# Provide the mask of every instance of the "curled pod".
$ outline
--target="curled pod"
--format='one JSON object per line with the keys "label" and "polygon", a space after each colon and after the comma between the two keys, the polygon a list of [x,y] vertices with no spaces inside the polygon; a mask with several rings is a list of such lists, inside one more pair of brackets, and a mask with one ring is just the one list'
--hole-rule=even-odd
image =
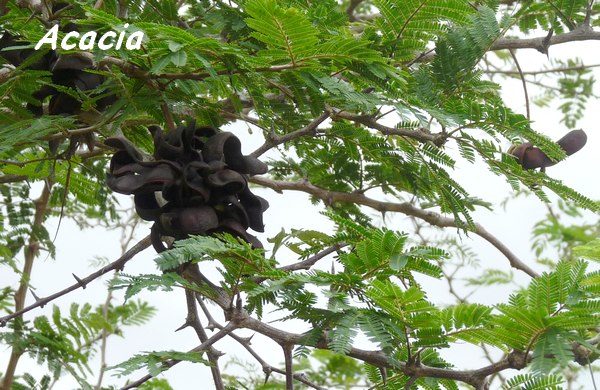
{"label": "curled pod", "polygon": [[569,156],[577,152],[582,149],[585,145],[587,141],[587,135],[583,130],[579,129],[577,130],[573,130],[568,133],[559,140],[557,142],[565,152]]}
{"label": "curled pod", "polygon": [[[530,143],[524,143],[511,148],[508,153],[516,157],[519,164],[525,169],[533,169],[540,168],[543,172],[547,166],[548,167],[555,165],[558,161],[553,161],[540,149],[534,146]],[[581,150],[587,141],[587,136],[583,130],[572,130],[556,142],[565,152],[567,156],[569,156]]]}
{"label": "curled pod", "polygon": [[223,161],[232,169],[240,173],[253,175],[266,173],[268,169],[267,165],[254,157],[243,155],[241,149],[241,142],[236,136],[229,132],[222,132],[210,137],[204,145],[202,152],[205,161]]}

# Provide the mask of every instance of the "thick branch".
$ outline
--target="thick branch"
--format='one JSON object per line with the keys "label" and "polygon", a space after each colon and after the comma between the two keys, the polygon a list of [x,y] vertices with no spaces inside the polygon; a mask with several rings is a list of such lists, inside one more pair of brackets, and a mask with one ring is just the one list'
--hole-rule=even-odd
{"label": "thick branch", "polygon": [[[396,212],[415,217],[425,221],[434,226],[460,228],[459,224],[453,219],[431,211],[426,211],[415,206],[408,202],[400,203],[385,202],[370,198],[360,193],[348,193],[325,190],[306,181],[290,182],[273,180],[261,177],[250,177],[250,182],[270,188],[276,191],[288,190],[305,192],[316,197],[329,204],[333,202],[352,203],[369,207],[382,212]],[[508,260],[511,266],[526,273],[532,277],[538,277],[537,273],[522,261],[507,247],[499,240],[479,224],[475,224],[475,229],[473,232],[487,241],[499,250]]]}
{"label": "thick branch", "polygon": [[[471,385],[478,389],[482,388],[488,376],[509,368],[517,369],[521,369],[525,367],[528,361],[528,356],[521,352],[512,352],[504,359],[499,362],[474,370],[464,370],[446,369],[426,366],[419,364],[408,365],[404,363],[394,366],[383,352],[358,349],[353,347],[347,355],[378,367],[385,367],[399,370],[412,377],[430,377],[460,381]],[[240,313],[238,317],[241,327],[251,329],[272,339],[282,344],[302,344],[302,335],[284,331],[273,327],[249,316],[245,314]],[[317,348],[328,349],[326,340],[322,339],[317,343]]]}
{"label": "thick branch", "polygon": [[600,33],[585,25],[582,25],[569,32],[552,36],[548,41],[546,36],[534,38],[500,38],[492,45],[491,50],[518,49],[535,49],[545,54],[546,54],[549,46],[570,42],[593,40],[600,40]]}
{"label": "thick branch", "polygon": [[[25,304],[27,290],[29,289],[34,260],[39,254],[40,245],[37,236],[34,232],[42,227],[47,214],[47,210],[53,184],[52,178],[47,178],[41,194],[39,198],[35,200],[35,212],[33,220],[31,232],[29,237],[28,244],[24,249],[24,263],[20,282],[14,298],[16,311],[22,311]],[[14,377],[18,362],[23,352],[22,348],[15,345],[12,348],[11,355],[3,379],[1,389],[8,390],[12,388]],[[18,337],[22,330],[22,321],[18,321],[15,325],[14,330],[15,335]],[[0,325],[4,323],[0,320]]]}
{"label": "thick branch", "polygon": [[[181,329],[185,327],[190,326],[194,329],[198,337],[202,343],[206,342],[208,340],[208,336],[201,324],[198,314],[195,297],[196,294],[192,291],[186,289],[186,300],[188,312],[185,324]],[[218,358],[223,354],[216,350],[213,346],[209,346],[207,350],[207,356],[211,364],[211,371],[216,390],[224,390],[225,388],[218,363]]]}

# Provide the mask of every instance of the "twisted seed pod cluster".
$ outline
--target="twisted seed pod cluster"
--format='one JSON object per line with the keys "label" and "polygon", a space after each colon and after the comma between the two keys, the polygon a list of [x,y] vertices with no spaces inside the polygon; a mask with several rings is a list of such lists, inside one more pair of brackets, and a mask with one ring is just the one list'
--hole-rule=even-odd
{"label": "twisted seed pod cluster", "polygon": [[129,141],[122,137],[109,138],[104,143],[118,150],[112,157],[106,183],[113,191],[125,194],[133,194],[137,213],[143,219],[154,222],[151,235],[153,245],[158,252],[166,250],[160,236],[169,236],[175,239],[183,239],[190,235],[207,235],[219,232],[226,232],[243,239],[258,248],[262,248],[261,242],[247,231],[248,227],[259,232],[264,232],[262,214],[268,207],[267,201],[253,194],[248,187],[246,175],[266,174],[267,166],[256,158],[242,155],[240,140],[231,133],[218,131],[209,127],[196,127],[194,123],[184,127],[180,127],[166,134],[157,126],[149,127],[154,139],[154,161],[144,160],[141,152]]}
{"label": "twisted seed pod cluster", "polygon": [[[27,65],[26,69],[51,71],[52,84],[80,91],[93,90],[106,80],[103,76],[85,71],[94,67],[91,59],[74,56],[60,55],[54,50],[50,50],[36,61]],[[81,110],[81,102],[66,92],[49,85],[45,85],[31,95],[41,103],[37,105],[28,103],[26,108],[36,116],[43,115],[42,103],[46,98],[50,97],[48,108],[48,115],[78,114]],[[34,49],[18,49],[16,50],[0,51],[0,55],[9,63],[15,66],[20,66],[36,53]],[[14,46],[28,45],[28,42],[19,42],[18,38],[5,31],[0,39],[0,50]],[[100,111],[116,101],[114,94],[97,99],[96,108]],[[71,23],[62,30],[66,32],[74,31],[78,28]]]}

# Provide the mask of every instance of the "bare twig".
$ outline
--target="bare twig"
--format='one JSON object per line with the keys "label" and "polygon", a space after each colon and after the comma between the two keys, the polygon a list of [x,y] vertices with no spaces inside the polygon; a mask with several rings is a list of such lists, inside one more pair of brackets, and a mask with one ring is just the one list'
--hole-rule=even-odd
{"label": "bare twig", "polygon": [[149,235],[141,240],[118,259],[84,278],[80,278],[76,277],[77,282],[69,287],[46,297],[38,300],[33,304],[16,311],[9,315],[0,318],[0,326],[5,326],[8,321],[21,316],[21,315],[38,307],[42,307],[52,301],[60,297],[80,288],[83,288],[90,282],[105,274],[114,270],[122,270],[126,263],[136,255],[150,246],[151,242]]}
{"label": "bare twig", "polygon": [[[336,244],[302,261],[284,266],[280,267],[279,270],[286,271],[308,270],[321,259],[347,246],[348,245],[343,243],[341,244]],[[264,277],[253,277],[252,280],[256,283],[260,283],[267,279]]]}
{"label": "bare twig", "polygon": [[[135,213],[131,212],[128,218],[119,222],[119,226],[122,234],[120,242],[121,250],[121,257],[127,253],[127,248],[133,240],[136,229],[139,225],[140,219],[136,217]],[[103,326],[100,337],[100,366],[97,383],[94,390],[100,390],[102,387],[103,378],[107,368],[106,359],[107,340],[110,334],[107,326]],[[108,320],[109,309],[113,296],[112,290],[108,289],[107,295],[102,310],[102,315],[106,323]],[[115,273],[113,277],[114,278],[118,275]]]}
{"label": "bare twig", "polygon": [[[261,177],[250,177],[249,182],[270,188],[276,191],[288,190],[305,192],[316,197],[329,204],[333,202],[352,203],[369,207],[382,212],[396,212],[415,217],[423,220],[434,226],[459,228],[459,224],[453,219],[434,212],[421,209],[407,202],[399,203],[385,202],[370,198],[360,193],[349,193],[325,190],[306,181],[300,181],[292,182],[273,180]],[[536,277],[539,275],[535,271],[518,258],[515,254],[499,240],[479,224],[475,224],[475,229],[472,231],[487,241],[499,250],[508,260],[511,266],[526,273],[532,277]]]}
{"label": "bare twig", "polygon": [[433,134],[425,129],[416,130],[390,127],[379,123],[373,116],[356,114],[342,111],[332,108],[332,119],[335,120],[339,118],[349,120],[379,131],[384,135],[393,135],[412,138],[422,142],[431,142],[437,145],[439,145],[444,142],[447,137],[445,133]]}
{"label": "bare twig", "polygon": [[[266,376],[267,381],[272,371],[274,372],[285,375],[286,371],[275,367],[269,364],[250,346],[252,337],[241,337],[232,332],[228,336],[235,340],[245,348],[261,366]],[[198,294],[196,294],[196,299],[208,320],[211,327],[221,329],[224,327],[216,321],[215,321],[206,305]],[[317,390],[326,390],[326,389],[310,381],[301,373],[294,373],[292,378],[308,386]]]}
{"label": "bare twig", "polygon": [[283,343],[282,347],[284,354],[285,368],[286,386],[286,390],[294,390],[294,383],[293,360],[292,352],[293,348],[293,344],[289,345]]}
{"label": "bare twig", "polygon": [[499,70],[485,70],[484,73],[489,74],[523,75],[537,75],[551,73],[562,73],[572,71],[579,71],[593,68],[600,67],[600,64],[596,64],[586,65],[580,65],[564,67],[548,69],[544,69],[535,71],[521,71]]}
{"label": "bare twig", "polygon": [[527,87],[527,83],[517,58],[514,50],[509,50],[509,51],[514,61],[520,76],[524,92],[525,101],[527,118],[529,120],[531,120],[530,112],[530,108],[529,97]]}
{"label": "bare twig", "polygon": [[[208,340],[208,336],[201,324],[199,319],[194,292],[189,290],[185,290],[188,313],[184,326],[191,326],[195,331],[202,344]],[[211,345],[207,350],[207,356],[211,364],[211,371],[216,390],[224,390],[225,388],[218,363],[218,359],[222,354]]]}
{"label": "bare twig", "polygon": [[268,136],[264,144],[250,154],[254,157],[259,157],[267,151],[274,147],[285,143],[298,138],[309,135],[314,135],[318,126],[329,117],[330,113],[326,112],[316,118],[312,121],[306,126],[300,129],[284,135],[279,136],[273,135]]}

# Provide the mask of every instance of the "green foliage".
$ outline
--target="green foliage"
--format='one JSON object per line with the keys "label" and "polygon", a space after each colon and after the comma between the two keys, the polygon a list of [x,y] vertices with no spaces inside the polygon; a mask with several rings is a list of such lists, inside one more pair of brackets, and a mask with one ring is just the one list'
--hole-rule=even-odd
{"label": "green foliage", "polygon": [[195,363],[210,364],[206,359],[202,358],[202,353],[194,352],[162,351],[156,351],[142,354],[138,354],[127,360],[116,365],[109,367],[110,370],[115,370],[118,376],[124,376],[143,368],[147,369],[149,374],[154,377],[170,367],[169,362],[178,361],[185,361]]}
{"label": "green foliage", "polygon": [[[53,310],[52,315],[10,320],[0,335],[0,342],[34,358],[44,372],[20,375],[12,388],[51,388],[63,373],[75,378],[81,388],[90,388],[91,359],[104,335],[122,335],[124,326],[143,326],[156,312],[149,304],[133,299],[142,292],[189,290],[210,301],[226,300],[247,314],[285,329],[292,319],[302,323],[304,331],[294,349],[294,371],[325,388],[456,389],[463,384],[436,374],[429,377],[407,375],[406,363],[448,370],[462,369],[451,348],[465,342],[505,352],[528,354],[527,371],[493,386],[509,389],[555,389],[565,381],[558,374],[575,372],[572,362],[594,362],[600,351],[588,341],[598,337],[600,273],[595,267],[600,260],[599,225],[583,208],[598,214],[600,203],[563,184],[560,177],[521,167],[505,146],[529,141],[556,162],[566,158],[565,152],[531,121],[502,99],[501,88],[491,70],[514,66],[513,57],[503,50],[488,54],[509,37],[555,36],[583,28],[588,13],[591,26],[598,26],[600,5],[583,0],[522,1],[518,2],[439,0],[322,0],[158,1],[76,0],[60,11],[29,9],[18,1],[0,5],[0,30],[19,35],[20,45],[5,52],[28,48],[43,36],[50,22],[76,24],[81,31],[145,32],[143,50],[89,50],[99,68],[87,71],[104,76],[107,82],[84,92],[58,84],[51,71],[28,68],[48,52],[39,50],[17,68],[0,60],[0,268],[16,277],[25,290],[37,291],[23,258],[39,252],[55,257],[54,236],[47,223],[48,217],[71,218],[81,227],[138,223],[122,221],[124,204],[105,187],[110,150],[104,142],[109,136],[125,136],[151,159],[154,143],[147,127],[155,124],[167,129],[194,119],[198,125],[220,127],[240,121],[266,143],[258,152],[271,167],[265,182],[277,191],[287,188],[303,191],[325,207],[334,230],[286,228],[269,240],[271,247],[261,251],[230,235],[194,236],[179,241],[155,258],[158,274],[119,274],[110,283],[111,293],[124,290],[125,304],[94,307],[89,303]],[[532,247],[536,260],[547,272],[526,282],[516,277],[519,271],[490,264],[461,238],[483,233],[477,222],[478,210],[496,212],[496,205],[478,197],[458,170],[465,164],[481,164],[508,183],[514,194],[534,195],[549,207],[548,215],[534,225]],[[517,77],[539,86],[531,102],[559,112],[565,128],[575,127],[594,100],[595,76],[580,59],[550,60],[540,74],[512,72],[497,77]],[[210,365],[200,352],[151,351],[136,355],[112,368],[123,377],[145,368],[154,377],[180,360]],[[37,100],[39,89],[55,88],[82,103],[82,112],[73,115],[35,116],[31,107],[47,112],[52,99]],[[267,380],[244,362],[249,374],[242,378],[222,374],[230,388],[284,389],[284,379],[275,375]],[[389,365],[386,370],[351,356],[365,339]],[[15,286],[0,285],[0,311],[17,311]],[[471,294],[501,285],[497,305],[472,303]],[[192,280],[185,272],[210,265],[218,270],[214,280]],[[415,222],[414,229],[403,230],[385,217],[393,212],[404,213]],[[431,238],[426,226],[455,227],[460,237]],[[98,110],[98,98],[113,94],[119,99],[106,110]],[[140,388],[171,389],[169,382],[154,378]],[[51,189],[46,203],[35,200],[44,184]],[[450,293],[439,303],[432,285]]]}
{"label": "green foliage", "polygon": [[[123,327],[141,325],[147,322],[154,314],[156,310],[145,302],[132,300],[122,305],[105,307],[101,306],[94,308],[88,303],[81,305],[74,303],[70,306],[68,315],[63,314],[58,306],[53,306],[52,317],[38,316],[31,321],[15,323],[14,328],[19,332],[5,331],[0,333],[0,340],[5,343],[28,355],[39,363],[41,368],[45,364],[51,378],[55,379],[64,374],[69,374],[84,388],[91,388],[86,379],[91,370],[88,364],[89,358],[97,352],[102,335],[121,335]],[[36,379],[30,376],[24,376],[25,382],[29,384]],[[47,379],[42,379],[40,383],[34,386],[43,386]]]}
{"label": "green foliage", "polygon": [[374,2],[381,13],[381,17],[376,22],[383,35],[381,44],[386,46],[393,52],[395,57],[401,60],[412,59],[414,53],[425,49],[428,42],[446,31],[447,22],[459,24],[465,24],[473,10],[465,2],[438,0],[431,1],[413,0],[408,1],[394,0],[378,0]]}

